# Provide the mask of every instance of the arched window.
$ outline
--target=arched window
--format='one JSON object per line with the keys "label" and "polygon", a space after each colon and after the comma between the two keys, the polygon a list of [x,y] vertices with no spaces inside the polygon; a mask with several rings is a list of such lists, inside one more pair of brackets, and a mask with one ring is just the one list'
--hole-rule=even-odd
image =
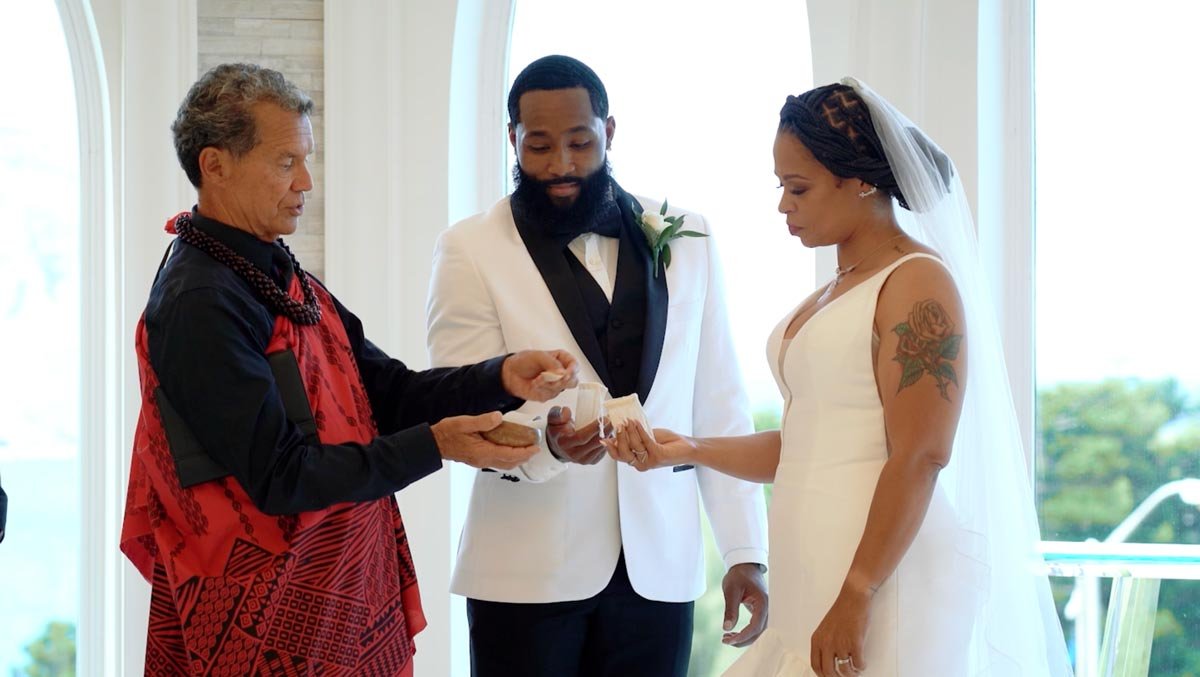
{"label": "arched window", "polygon": [[80,452],[81,392],[80,161],[74,80],[63,28],[53,2],[5,3],[0,10],[0,89],[7,93],[0,111],[0,353],[4,359],[3,384],[0,390],[0,482],[10,497],[6,538],[0,546],[0,567],[5,583],[0,612],[0,674],[25,674],[26,668],[40,667],[38,674],[74,673],[76,627],[79,619],[81,531]]}
{"label": "arched window", "polygon": [[[780,109],[787,95],[802,92],[812,85],[808,26],[805,3],[788,0],[742,3],[737,6],[677,1],[648,3],[635,0],[615,0],[602,6],[557,0],[516,0],[509,54],[509,84],[526,64],[541,56],[558,53],[576,57],[591,66],[604,81],[617,127],[610,158],[615,177],[626,190],[702,213],[712,225],[725,272],[731,320],[738,357],[760,424],[776,426],[781,402],[764,354],[766,340],[775,323],[814,289],[814,255],[789,236],[777,206],[780,197],[773,172],[772,149]],[[720,590],[721,560],[709,546],[709,592],[697,604],[691,675],[718,675],[738,653],[720,643],[723,602]],[[498,130],[496,143],[508,137]]]}

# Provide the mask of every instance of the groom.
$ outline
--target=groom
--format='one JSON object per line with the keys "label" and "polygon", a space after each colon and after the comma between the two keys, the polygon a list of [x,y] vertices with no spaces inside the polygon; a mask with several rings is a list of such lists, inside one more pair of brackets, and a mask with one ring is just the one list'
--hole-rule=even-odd
{"label": "groom", "polygon": [[[612,397],[637,393],[652,424],[708,436],[744,434],[753,429],[731,342],[721,280],[710,237],[673,240],[670,264],[653,266],[650,248],[638,222],[640,210],[658,212],[658,204],[628,195],[610,176],[606,158],[615,130],[603,84],[592,70],[574,58],[551,56],[533,62],[516,78],[508,99],[510,141],[516,151],[515,191],[488,210],[451,227],[438,242],[428,308],[429,348],[434,366],[460,365],[530,347],[562,343],[581,360],[580,380],[604,383]],[[741,646],[755,639],[766,624],[766,544],[762,493],[757,486],[690,465],[641,473],[606,456],[595,422],[576,431],[572,421],[573,390],[550,403],[522,407],[525,413],[545,416],[549,424],[544,449],[512,474],[477,473],[451,591],[467,597],[473,675],[477,676],[686,675],[691,642],[693,602],[705,589],[699,498],[703,499],[725,566],[725,631],[733,629],[741,603],[752,609],[750,625],[725,640]],[[703,216],[687,214],[687,229],[708,233]]]}

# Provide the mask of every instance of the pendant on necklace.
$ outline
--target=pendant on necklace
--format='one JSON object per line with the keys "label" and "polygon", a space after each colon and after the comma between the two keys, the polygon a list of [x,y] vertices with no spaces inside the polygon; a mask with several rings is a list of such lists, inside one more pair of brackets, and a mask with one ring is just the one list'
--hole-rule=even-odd
{"label": "pendant on necklace", "polygon": [[840,276],[836,277],[830,282],[817,300],[817,304],[822,303],[830,297],[834,289],[837,285],[840,279]]}
{"label": "pendant on necklace", "polygon": [[817,301],[821,302],[829,298],[842,279],[849,273],[853,271],[856,266],[851,266],[843,270],[840,266],[835,268],[835,276],[827,286]]}

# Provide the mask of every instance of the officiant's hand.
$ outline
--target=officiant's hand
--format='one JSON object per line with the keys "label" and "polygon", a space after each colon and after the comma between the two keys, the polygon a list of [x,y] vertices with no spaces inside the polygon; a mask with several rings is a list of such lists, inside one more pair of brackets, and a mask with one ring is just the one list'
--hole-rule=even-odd
{"label": "officiant's hand", "polygon": [[599,419],[578,430],[574,427],[571,410],[566,407],[552,407],[547,416],[547,443],[552,453],[562,461],[588,465],[594,464],[604,457],[606,449],[601,442],[601,429]]}
{"label": "officiant's hand", "polygon": [[610,439],[603,440],[609,453],[615,460],[629,464],[641,471],[670,466],[672,467],[693,462],[693,455],[696,449],[695,442],[668,429],[655,428],[653,439],[637,421],[630,421]]}
{"label": "officiant's hand", "polygon": [[[723,643],[741,648],[753,643],[766,628],[768,617],[768,595],[761,565],[754,563],[736,564],[728,570],[722,582],[725,603]],[[740,608],[743,604],[750,612],[751,616],[747,625],[738,632],[733,631],[739,620]]]}
{"label": "officiant's hand", "polygon": [[495,444],[483,438],[481,433],[496,428],[503,420],[499,411],[482,415],[450,417],[439,421],[430,427],[440,454],[446,459],[461,462],[474,467],[506,470],[514,468],[528,460],[540,450],[540,446],[512,447]]}
{"label": "officiant's hand", "polygon": [[563,350],[546,351],[528,350],[512,354],[502,363],[501,376],[503,386],[508,393],[515,397],[530,401],[546,402],[564,391],[578,385],[578,363],[571,354]]}

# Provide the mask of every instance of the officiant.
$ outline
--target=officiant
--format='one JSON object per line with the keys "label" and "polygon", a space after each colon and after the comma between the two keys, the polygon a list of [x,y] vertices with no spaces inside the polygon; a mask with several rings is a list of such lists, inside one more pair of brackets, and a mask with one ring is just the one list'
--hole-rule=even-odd
{"label": "officiant", "polygon": [[555,395],[574,384],[575,359],[561,351],[514,351],[457,369],[412,370],[370,342],[359,319],[301,266],[281,239],[296,231],[314,181],[308,165],[314,151],[311,99],[276,71],[248,64],[224,64],[206,73],[188,92],[172,127],[179,162],[198,193],[197,206],[167,219],[167,230],[176,236],[152,286],[135,338],[143,402],[135,436],[121,548],[152,587],[145,665],[147,675],[251,674],[411,675],[415,634],[425,626],[414,563],[394,493],[439,469],[447,459],[482,467],[510,468],[530,457],[538,447],[504,447],[486,441],[480,433],[500,425],[500,412]]}

